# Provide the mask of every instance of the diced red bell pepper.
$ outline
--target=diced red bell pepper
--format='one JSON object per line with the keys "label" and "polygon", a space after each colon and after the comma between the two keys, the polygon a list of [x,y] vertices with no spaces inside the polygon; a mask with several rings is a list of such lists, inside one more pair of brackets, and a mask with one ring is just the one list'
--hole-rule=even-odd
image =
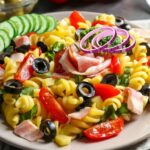
{"label": "diced red bell pepper", "polygon": [[22,82],[26,80],[30,79],[31,75],[32,77],[33,71],[32,64],[34,60],[34,58],[32,54],[30,52],[24,59],[21,63],[17,72],[14,77],[15,79],[21,81]]}
{"label": "diced red bell pepper", "polygon": [[110,68],[112,72],[113,73],[118,74],[122,74],[123,72],[123,66],[121,64],[120,60],[117,56],[113,55],[111,59],[111,63]]}

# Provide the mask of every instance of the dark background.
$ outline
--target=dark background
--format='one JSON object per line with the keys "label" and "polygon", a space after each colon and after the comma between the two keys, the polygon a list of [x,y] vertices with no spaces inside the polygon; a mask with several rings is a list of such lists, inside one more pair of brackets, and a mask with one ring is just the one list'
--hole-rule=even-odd
{"label": "dark background", "polygon": [[35,7],[34,12],[42,13],[59,11],[78,10],[87,11],[111,13],[118,16],[122,16],[130,20],[144,19],[149,19],[150,17],[150,7],[147,5],[145,0],[89,0],[92,2],[88,2],[88,0],[68,0],[68,2],[64,4],[53,4],[51,3],[47,0],[39,0],[39,2],[37,6]]}
{"label": "dark background", "polygon": [[[64,4],[58,5],[50,3],[48,0],[39,0],[38,4],[36,6],[33,11],[33,12],[38,13],[43,13],[61,11],[69,11],[74,10],[89,11],[105,13],[111,13],[117,16],[120,16],[124,17],[129,20],[149,19],[150,19],[150,7],[148,7],[145,0],[90,0],[92,2],[87,2],[88,0],[68,0],[68,2]],[[20,150],[18,149],[13,147],[7,146],[9,145],[0,142],[0,150]],[[128,149],[129,150],[137,150],[139,146],[140,146],[145,144],[147,140],[145,140],[137,144],[124,149],[124,150]],[[146,150],[148,149],[143,149]]]}

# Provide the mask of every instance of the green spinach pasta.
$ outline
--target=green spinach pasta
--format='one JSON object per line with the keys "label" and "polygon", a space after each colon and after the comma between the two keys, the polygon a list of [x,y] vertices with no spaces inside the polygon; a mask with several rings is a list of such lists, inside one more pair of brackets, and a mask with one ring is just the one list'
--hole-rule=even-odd
{"label": "green spinach pasta", "polygon": [[[56,20],[54,17],[35,14],[29,15],[30,19],[37,18],[36,23],[33,27],[33,29],[20,27],[18,33],[18,28],[13,27],[4,32],[7,36],[14,31],[15,35],[10,35],[11,39],[0,39],[2,44],[3,48],[0,48],[0,93],[2,114],[7,125],[13,130],[15,134],[29,141],[38,141],[40,138],[47,142],[54,142],[60,146],[65,146],[69,144],[78,137],[85,137],[90,141],[101,141],[118,135],[123,129],[125,123],[131,121],[133,115],[141,115],[148,103],[150,90],[150,62],[147,41],[137,33],[133,31],[131,27],[127,23],[125,19],[109,14],[101,14],[97,16],[91,21],[87,20],[77,11],[73,11],[68,18],[64,18],[61,20]],[[42,18],[43,24],[39,23],[38,18]],[[16,22],[15,18],[10,18],[11,22]],[[19,17],[25,19],[27,15]],[[13,28],[12,32],[7,32]]]}

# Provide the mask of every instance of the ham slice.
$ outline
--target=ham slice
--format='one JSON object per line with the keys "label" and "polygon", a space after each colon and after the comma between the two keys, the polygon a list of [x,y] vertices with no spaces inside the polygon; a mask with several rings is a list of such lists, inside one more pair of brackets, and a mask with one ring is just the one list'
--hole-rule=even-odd
{"label": "ham slice", "polygon": [[14,131],[15,134],[27,140],[32,142],[42,138],[44,134],[29,120],[26,120],[24,121],[17,126]]}
{"label": "ham slice", "polygon": [[0,68],[0,80],[2,80],[4,76],[4,70],[1,66]]}
{"label": "ham slice", "polygon": [[75,52],[77,51],[73,52],[74,58],[75,58],[78,65],[78,69],[76,69],[68,57],[68,51],[70,50],[66,50],[63,54],[59,61],[59,62],[62,66],[65,71],[73,74],[80,75],[84,75],[88,76],[93,75],[98,73],[109,66],[111,62],[111,60],[109,59],[105,60],[101,57],[97,57],[97,58],[91,55],[87,56],[89,55],[79,55],[79,54]]}
{"label": "ham slice", "polygon": [[78,112],[75,112],[67,115],[71,118],[81,120],[82,119],[90,112],[91,108],[89,107],[84,107],[86,108],[82,109]]}
{"label": "ham slice", "polygon": [[24,54],[22,53],[15,53],[11,55],[11,59],[12,59],[17,62],[22,62],[24,58]]}
{"label": "ham slice", "polygon": [[125,90],[125,91],[127,94],[127,106],[130,111],[134,113],[139,115],[142,114],[144,107],[144,99],[145,97],[139,92],[131,88],[127,87]]}
{"label": "ham slice", "polygon": [[30,41],[29,37],[25,35],[26,36],[21,36],[15,39],[14,41],[16,45],[16,47],[19,47],[23,45],[30,45]]}

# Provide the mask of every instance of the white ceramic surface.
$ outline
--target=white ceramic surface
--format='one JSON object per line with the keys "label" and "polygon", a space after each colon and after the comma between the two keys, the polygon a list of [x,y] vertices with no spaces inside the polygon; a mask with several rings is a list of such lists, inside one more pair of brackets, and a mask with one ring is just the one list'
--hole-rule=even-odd
{"label": "white ceramic surface", "polygon": [[[14,135],[12,131],[7,127],[2,119],[0,119],[0,140],[25,150],[29,149],[30,150],[103,150],[107,149],[107,150],[120,148],[133,144],[142,140],[150,135],[150,106],[148,106],[144,113],[133,121],[125,125],[125,127],[121,134],[119,136],[112,138],[111,139],[99,142],[91,142],[85,139],[75,140],[68,146],[60,148],[52,142],[53,143],[43,143],[42,141],[36,142],[32,142],[32,143],[25,140]],[[61,19],[65,17],[67,17],[70,12],[59,12],[57,13],[52,13],[49,15],[54,15],[57,19]],[[93,19],[94,16],[98,14],[96,13],[86,12],[82,12],[83,15],[88,19]]]}

